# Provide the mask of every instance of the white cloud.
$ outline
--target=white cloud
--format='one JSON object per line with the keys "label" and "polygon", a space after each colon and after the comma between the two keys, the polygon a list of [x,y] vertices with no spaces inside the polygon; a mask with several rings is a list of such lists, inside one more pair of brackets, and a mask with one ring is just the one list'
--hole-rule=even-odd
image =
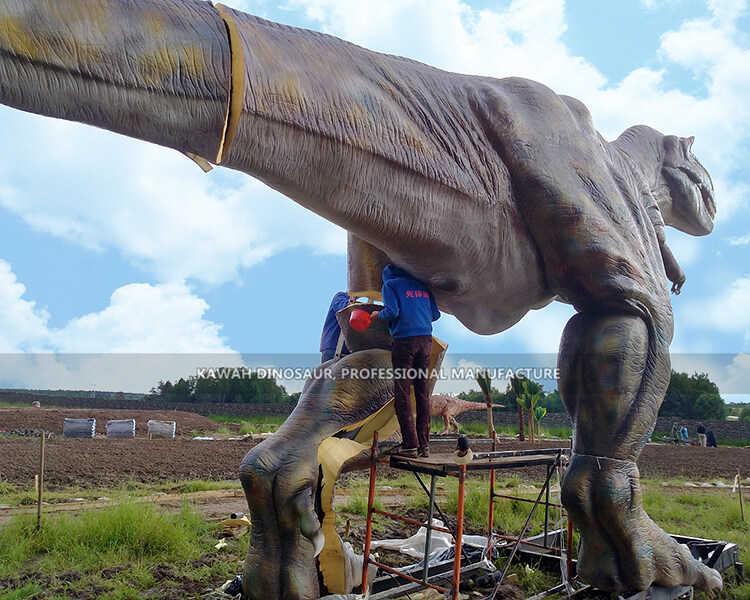
{"label": "white cloud", "polygon": [[156,285],[144,284],[130,284],[119,288],[112,294],[109,305],[102,311],[88,314],[72,320],[61,329],[50,331],[50,342],[56,351],[75,353],[217,353],[230,351],[220,335],[221,326],[203,317],[210,306],[203,300],[193,295],[183,282]]}
{"label": "white cloud", "polygon": [[221,365],[241,364],[240,356],[232,351],[221,336],[221,325],[204,318],[209,306],[182,282],[156,285],[130,284],[115,290],[106,309],[73,319],[60,329],[48,326],[49,315],[32,301],[25,298],[26,289],[17,279],[8,262],[0,261],[0,379],[33,388],[94,389],[111,390],[146,391],[161,378],[191,375],[196,367],[216,364],[216,359],[210,360],[204,356],[221,354]]}
{"label": "white cloud", "polygon": [[37,349],[39,344],[43,344],[47,335],[47,323],[49,316],[46,311],[36,306],[35,302],[23,298],[26,292],[25,286],[18,281],[10,266],[7,262],[0,260],[0,353],[6,353]]}
{"label": "white cloud", "polygon": [[693,316],[704,325],[708,324],[722,331],[733,332],[750,332],[750,288],[750,277],[736,279],[730,286],[728,290],[724,291],[710,299],[693,305],[690,310]]}
{"label": "white cloud", "polygon": [[734,237],[729,239],[730,244],[734,246],[742,246],[750,244],[750,234],[746,234],[746,235],[738,237]]}
{"label": "white cloud", "polygon": [[[135,263],[152,272],[162,282],[194,277],[212,285],[236,278],[239,268],[250,266],[286,248],[307,244],[320,252],[345,252],[345,236],[342,230],[314,215],[252,178],[224,170],[205,175],[190,160],[175,152],[77,124],[36,117],[3,109],[0,113],[0,122],[7,125],[6,133],[0,141],[0,154],[5,158],[0,168],[0,205],[22,217],[32,227],[94,250],[114,248]],[[20,182],[9,186],[7,181]]]}

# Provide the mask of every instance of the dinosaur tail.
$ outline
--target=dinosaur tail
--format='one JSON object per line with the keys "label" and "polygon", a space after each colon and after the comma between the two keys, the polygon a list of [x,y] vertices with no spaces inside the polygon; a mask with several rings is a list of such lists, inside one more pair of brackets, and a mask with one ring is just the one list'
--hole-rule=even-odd
{"label": "dinosaur tail", "polygon": [[[456,414],[458,414],[474,410],[487,410],[487,405],[482,402],[475,402],[463,400],[458,399],[454,401],[454,404],[457,408]],[[491,407],[494,408],[503,408],[505,405],[497,404],[492,404]]]}

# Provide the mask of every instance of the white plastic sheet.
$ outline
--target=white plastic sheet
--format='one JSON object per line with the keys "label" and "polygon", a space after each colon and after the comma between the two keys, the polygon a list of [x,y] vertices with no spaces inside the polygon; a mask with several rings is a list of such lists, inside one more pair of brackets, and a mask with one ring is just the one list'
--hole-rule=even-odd
{"label": "white plastic sheet", "polygon": [[134,438],[136,433],[136,424],[134,419],[128,419],[126,420],[108,420],[106,426],[106,434],[107,438]]}
{"label": "white plastic sheet", "polygon": [[96,418],[81,419],[65,418],[64,421],[63,433],[65,438],[92,438],[95,436],[96,424]]}
{"label": "white plastic sheet", "polygon": [[174,438],[176,430],[176,421],[168,421],[150,420],[147,422],[148,432],[151,438]]}
{"label": "white plastic sheet", "polygon": [[[403,539],[393,539],[372,541],[371,546],[373,550],[380,548],[396,551],[421,560],[424,556],[427,529],[423,525],[413,536]],[[431,535],[430,554],[452,548],[455,544],[452,535],[447,533],[433,530]],[[466,535],[462,537],[462,544],[484,548],[488,544],[485,536]],[[432,519],[433,526],[444,527],[443,521],[437,519]]]}

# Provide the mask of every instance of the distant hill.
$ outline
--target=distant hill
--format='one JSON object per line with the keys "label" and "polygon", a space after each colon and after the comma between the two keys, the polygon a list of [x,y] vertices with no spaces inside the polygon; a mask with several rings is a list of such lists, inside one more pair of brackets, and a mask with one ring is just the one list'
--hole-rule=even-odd
{"label": "distant hill", "polygon": [[105,391],[79,390],[45,390],[31,389],[9,388],[0,388],[0,393],[5,394],[27,394],[54,397],[81,398],[116,399],[133,400],[141,400],[145,398],[146,394],[140,393],[113,392]]}

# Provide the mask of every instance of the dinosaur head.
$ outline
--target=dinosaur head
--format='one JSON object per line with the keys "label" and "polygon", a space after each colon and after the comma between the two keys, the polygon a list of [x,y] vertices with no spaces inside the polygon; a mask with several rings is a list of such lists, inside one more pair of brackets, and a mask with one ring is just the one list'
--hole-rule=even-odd
{"label": "dinosaur head", "polygon": [[706,170],[692,153],[693,137],[684,138],[670,135],[662,137],[663,158],[659,177],[659,203],[665,223],[692,235],[700,236],[710,234],[713,228],[716,209],[713,184],[710,176]]}

